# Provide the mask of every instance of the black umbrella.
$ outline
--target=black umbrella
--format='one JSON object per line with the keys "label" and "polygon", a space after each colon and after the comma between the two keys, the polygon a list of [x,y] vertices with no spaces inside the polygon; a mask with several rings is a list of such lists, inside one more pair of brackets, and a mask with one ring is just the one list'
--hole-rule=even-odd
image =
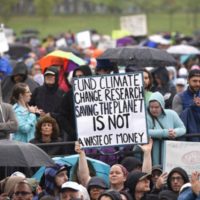
{"label": "black umbrella", "polygon": [[16,141],[8,140],[0,140],[0,166],[11,167],[31,167],[46,166],[50,166],[54,164],[54,161],[41,149],[35,145],[30,143],[25,143]]}
{"label": "black umbrella", "polygon": [[122,48],[110,48],[105,51],[100,57],[98,57],[99,60],[103,59],[107,59],[111,61],[112,62],[116,62],[118,65],[125,66],[131,65],[139,67],[145,67],[149,66],[156,67],[166,66],[175,65],[177,64],[175,58],[174,60],[173,56],[168,53],[164,50],[146,47],[124,47]]}
{"label": "black umbrella", "polygon": [[32,51],[31,48],[23,44],[14,44],[9,46],[9,51],[7,53],[10,55],[11,59],[17,59],[22,58],[26,55]]}

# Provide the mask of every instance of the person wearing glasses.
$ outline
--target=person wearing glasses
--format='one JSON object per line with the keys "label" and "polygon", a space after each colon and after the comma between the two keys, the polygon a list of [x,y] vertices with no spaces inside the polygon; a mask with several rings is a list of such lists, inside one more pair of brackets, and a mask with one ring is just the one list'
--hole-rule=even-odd
{"label": "person wearing glasses", "polygon": [[15,185],[13,197],[12,199],[15,200],[31,200],[33,199],[33,195],[31,186],[25,181],[22,181],[20,182]]}
{"label": "person wearing glasses", "polygon": [[14,86],[11,98],[11,104],[13,104],[13,108],[18,122],[18,128],[16,132],[14,132],[13,139],[19,141],[24,142],[28,142],[32,139],[34,138],[35,129],[36,121],[36,113],[39,114],[40,114],[40,110],[35,106],[29,106],[29,104],[28,104],[31,98],[31,92],[29,86],[25,83],[18,83]]}
{"label": "person wearing glasses", "polygon": [[177,168],[174,168],[170,171],[167,179],[167,183],[168,189],[166,190],[161,191],[159,194],[159,199],[174,200],[176,200],[177,199],[181,188],[184,184],[189,182],[189,178],[187,173],[184,169],[180,167],[175,167]]}

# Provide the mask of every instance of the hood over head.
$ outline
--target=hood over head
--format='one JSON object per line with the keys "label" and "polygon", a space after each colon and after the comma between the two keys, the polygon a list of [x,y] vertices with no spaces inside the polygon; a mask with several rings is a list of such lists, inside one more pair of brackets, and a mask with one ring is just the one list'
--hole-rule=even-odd
{"label": "hood over head", "polygon": [[152,94],[149,99],[148,106],[149,108],[149,104],[151,101],[155,101],[159,102],[163,110],[164,110],[165,106],[165,101],[163,95],[159,92],[156,92],[152,93]]}
{"label": "hood over head", "polygon": [[173,168],[168,175],[167,182],[169,189],[172,190],[171,185],[170,179],[171,177],[175,172],[181,175],[184,181],[184,183],[185,183],[189,182],[189,178],[187,173],[184,169],[180,167],[175,167],[177,168]]}

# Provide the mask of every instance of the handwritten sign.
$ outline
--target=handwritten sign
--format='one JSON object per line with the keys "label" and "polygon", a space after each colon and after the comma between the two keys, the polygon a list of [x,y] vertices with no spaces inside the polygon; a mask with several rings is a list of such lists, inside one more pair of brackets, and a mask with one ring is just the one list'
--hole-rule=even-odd
{"label": "handwritten sign", "polygon": [[79,140],[83,147],[89,147],[106,146],[147,143],[147,136],[146,119],[144,102],[143,83],[143,78],[142,73],[138,73],[134,74],[129,74],[107,75],[74,79],[73,90],[74,88],[74,95],[75,111],[77,132]]}
{"label": "handwritten sign", "polygon": [[175,141],[165,141],[164,144],[164,156],[165,154],[164,161],[164,171],[168,172],[175,167],[181,167],[186,170],[189,175],[191,175],[192,172],[197,170],[200,169],[200,142],[195,142]]}
{"label": "handwritten sign", "polygon": [[146,15],[134,15],[130,16],[124,16],[120,18],[120,25],[122,30],[124,30],[128,31],[134,36],[142,36],[147,35],[148,32],[147,27],[147,22]]}

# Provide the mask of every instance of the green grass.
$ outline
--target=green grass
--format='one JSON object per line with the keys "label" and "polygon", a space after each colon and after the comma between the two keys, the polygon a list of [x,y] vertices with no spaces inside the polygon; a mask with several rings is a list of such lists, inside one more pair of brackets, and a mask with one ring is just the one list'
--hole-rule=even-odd
{"label": "green grass", "polygon": [[[121,16],[115,15],[74,15],[72,16],[63,16],[50,17],[48,20],[44,21],[40,18],[36,17],[29,17],[25,16],[21,17],[14,17],[9,21],[7,25],[14,29],[18,35],[24,29],[30,28],[34,28],[38,29],[41,33],[40,32],[41,37],[45,37],[49,34],[58,34],[70,30],[76,32],[87,29],[97,29],[100,33],[107,34],[111,35],[111,30],[115,30],[120,28],[119,20]],[[150,34],[160,31],[178,31],[182,32],[186,34],[191,34],[194,30],[192,20],[192,16],[184,14],[178,14],[174,15],[173,20],[173,24],[170,25],[170,19],[169,15],[156,13],[157,14],[150,14],[148,17],[148,29]],[[199,15],[198,21],[200,21],[200,17]]]}

